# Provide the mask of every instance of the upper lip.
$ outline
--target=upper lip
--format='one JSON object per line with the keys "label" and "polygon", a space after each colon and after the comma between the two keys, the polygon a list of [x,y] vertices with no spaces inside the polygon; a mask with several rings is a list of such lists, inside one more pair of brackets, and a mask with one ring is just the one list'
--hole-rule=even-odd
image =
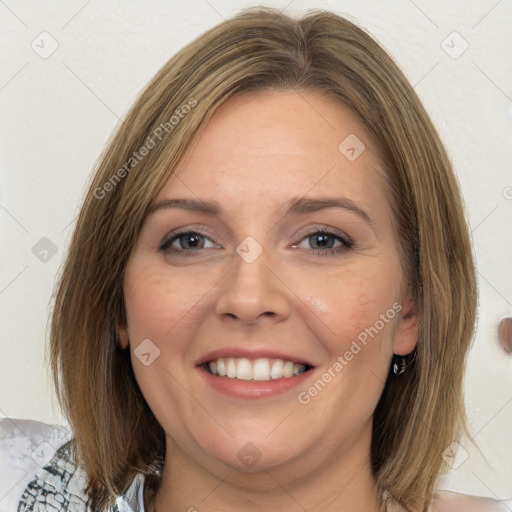
{"label": "upper lip", "polygon": [[273,349],[259,348],[254,348],[250,349],[239,347],[227,347],[214,350],[201,357],[196,363],[197,366],[222,358],[242,358],[255,359],[260,358],[279,359],[289,361],[307,366],[316,367],[313,363],[306,358],[299,356],[284,353]]}

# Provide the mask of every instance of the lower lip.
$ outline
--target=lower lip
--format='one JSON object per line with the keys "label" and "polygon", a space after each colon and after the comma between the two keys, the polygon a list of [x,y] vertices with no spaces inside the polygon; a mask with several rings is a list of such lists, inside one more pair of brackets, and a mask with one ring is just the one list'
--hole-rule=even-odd
{"label": "lower lip", "polygon": [[210,373],[204,367],[197,367],[205,381],[215,390],[226,395],[236,398],[245,399],[254,399],[271,397],[285,393],[291,389],[297,387],[310,377],[313,372],[313,369],[296,376],[288,378],[284,378],[262,381],[250,381],[226,377],[216,376]]}

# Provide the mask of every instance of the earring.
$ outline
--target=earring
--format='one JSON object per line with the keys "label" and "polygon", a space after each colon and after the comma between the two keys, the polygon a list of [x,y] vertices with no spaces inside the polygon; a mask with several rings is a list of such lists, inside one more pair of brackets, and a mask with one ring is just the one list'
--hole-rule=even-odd
{"label": "earring", "polygon": [[393,354],[393,361],[392,366],[394,375],[399,376],[403,375],[408,370],[409,366],[415,358],[416,351],[413,351],[412,353],[405,355],[401,355]]}

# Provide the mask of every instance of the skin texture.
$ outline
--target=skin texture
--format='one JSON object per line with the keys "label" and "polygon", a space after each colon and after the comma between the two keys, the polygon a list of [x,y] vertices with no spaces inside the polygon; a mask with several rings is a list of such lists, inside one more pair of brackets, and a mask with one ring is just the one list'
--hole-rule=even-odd
{"label": "skin texture", "polygon": [[[383,389],[393,353],[409,354],[417,341],[417,319],[402,270],[391,209],[385,194],[383,173],[369,134],[351,111],[343,105],[317,93],[267,92],[231,98],[215,113],[155,202],[176,197],[218,201],[224,211],[218,216],[172,208],[159,209],[147,218],[126,269],[124,287],[128,324],[121,331],[121,346],[130,345],[135,376],[145,398],[167,435],[166,465],[162,486],[155,500],[156,510],[263,511],[275,510],[378,511],[376,483],[370,469],[370,444],[373,412]],[[253,400],[236,399],[217,392],[206,384],[195,362],[214,349],[233,347],[272,348],[306,359],[316,367],[304,384],[281,395]],[[353,357],[308,404],[300,404],[296,396],[317,381],[351,346],[361,332],[372,326],[397,302],[402,308]],[[305,214],[284,214],[287,199],[306,196],[335,196],[348,198],[373,219],[373,228],[359,215],[347,209],[331,208]],[[207,237],[194,240],[202,249],[186,257],[158,249],[172,231],[184,227]],[[264,250],[256,260],[248,264],[235,250],[247,236],[253,237]],[[337,147],[350,134],[355,134],[367,148],[352,162]],[[133,353],[145,338],[157,346],[161,354],[147,367]],[[262,456],[250,467],[236,454],[250,442]],[[335,249],[343,245],[335,236],[350,237],[354,245],[333,256],[315,253],[315,249]],[[190,237],[175,238],[172,247],[192,253]],[[329,227],[337,232],[325,243],[315,232]]]}

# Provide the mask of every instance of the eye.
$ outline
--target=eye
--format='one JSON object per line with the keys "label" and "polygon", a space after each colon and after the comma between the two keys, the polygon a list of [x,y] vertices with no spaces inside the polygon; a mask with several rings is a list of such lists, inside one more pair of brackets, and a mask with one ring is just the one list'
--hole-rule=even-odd
{"label": "eye", "polygon": [[[159,246],[159,250],[165,252],[179,256],[195,256],[201,253],[202,249],[220,248],[206,234],[188,229],[189,230],[177,231],[169,234]],[[315,256],[335,256],[353,248],[353,243],[351,239],[337,231],[324,228],[323,229],[309,232],[298,244],[293,244],[291,248],[304,248],[302,243],[307,242],[312,249],[309,251]]]}
{"label": "eye", "polygon": [[[192,231],[177,232],[171,233],[162,243],[158,250],[175,254],[179,256],[192,256],[204,249],[211,248],[219,248],[207,236],[196,231]],[[208,246],[206,242],[210,242],[213,246]]]}
{"label": "eye", "polygon": [[[353,243],[351,239],[345,235],[324,228],[324,229],[311,232],[304,238],[300,241],[302,242],[307,241],[313,250],[311,251],[314,256],[335,256],[352,248],[353,247]],[[291,247],[296,248],[300,247],[300,245],[295,244]]]}

